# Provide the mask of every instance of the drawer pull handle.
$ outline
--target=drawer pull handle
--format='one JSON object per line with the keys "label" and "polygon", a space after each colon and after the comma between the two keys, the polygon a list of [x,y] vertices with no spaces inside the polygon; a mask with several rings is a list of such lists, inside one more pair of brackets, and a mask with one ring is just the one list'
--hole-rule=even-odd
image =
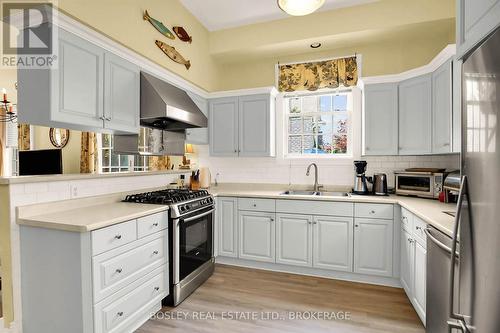
{"label": "drawer pull handle", "polygon": [[116,269],[116,273],[122,273],[123,270],[121,268],[117,268],[119,269]]}
{"label": "drawer pull handle", "polygon": [[274,218],[270,218],[270,221],[273,222],[274,220]]}
{"label": "drawer pull handle", "polygon": [[375,214],[375,212],[376,211],[372,210],[371,209],[370,214]]}
{"label": "drawer pull handle", "polygon": [[253,207],[257,207],[257,205],[255,204],[253,204]]}
{"label": "drawer pull handle", "polygon": [[421,227],[419,226],[414,227],[417,229],[415,230],[421,230]]}
{"label": "drawer pull handle", "polygon": [[152,224],[154,225],[152,226],[156,227],[160,224],[157,222],[156,222]]}
{"label": "drawer pull handle", "polygon": [[120,240],[122,237],[122,235],[118,234],[119,235],[115,235],[115,239],[116,239]]}
{"label": "drawer pull handle", "polygon": [[153,255],[157,255],[159,253],[156,249],[154,252],[153,250]]}
{"label": "drawer pull handle", "polygon": [[116,314],[120,317],[124,315],[124,312],[121,311]]}
{"label": "drawer pull handle", "polygon": [[159,291],[160,288],[159,287],[155,287],[154,289],[155,291]]}

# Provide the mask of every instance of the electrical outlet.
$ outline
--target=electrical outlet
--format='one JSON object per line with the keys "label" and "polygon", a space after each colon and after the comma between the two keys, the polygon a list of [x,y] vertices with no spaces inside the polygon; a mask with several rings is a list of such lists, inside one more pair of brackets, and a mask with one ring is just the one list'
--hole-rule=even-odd
{"label": "electrical outlet", "polygon": [[76,198],[78,195],[78,187],[75,185],[71,185],[71,196],[72,198]]}

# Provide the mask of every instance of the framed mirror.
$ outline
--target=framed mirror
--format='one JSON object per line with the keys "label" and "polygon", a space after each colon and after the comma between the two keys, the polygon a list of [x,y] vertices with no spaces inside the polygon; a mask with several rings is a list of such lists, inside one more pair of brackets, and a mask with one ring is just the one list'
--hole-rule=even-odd
{"label": "framed mirror", "polygon": [[50,128],[49,133],[49,137],[50,141],[54,147],[59,148],[64,148],[67,144],[69,140],[70,132],[68,129],[52,128]]}

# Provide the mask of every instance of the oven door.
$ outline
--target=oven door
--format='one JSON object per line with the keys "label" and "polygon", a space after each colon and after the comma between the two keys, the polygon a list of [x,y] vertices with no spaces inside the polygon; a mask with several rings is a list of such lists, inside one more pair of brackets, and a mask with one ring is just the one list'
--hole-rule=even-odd
{"label": "oven door", "polygon": [[213,230],[214,208],[211,207],[177,219],[177,228],[178,242],[177,252],[174,260],[176,260],[174,267],[174,283],[178,283],[205,263],[211,260],[213,256]]}
{"label": "oven door", "polygon": [[415,196],[423,197],[427,197],[431,198],[434,197],[434,177],[430,174],[414,174],[404,173],[402,174],[396,174],[396,194]]}

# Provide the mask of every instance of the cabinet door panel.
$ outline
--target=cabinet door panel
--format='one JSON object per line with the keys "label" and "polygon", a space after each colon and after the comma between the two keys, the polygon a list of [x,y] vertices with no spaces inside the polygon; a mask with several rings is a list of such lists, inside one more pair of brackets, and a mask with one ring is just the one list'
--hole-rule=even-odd
{"label": "cabinet door panel", "polygon": [[221,98],[210,101],[209,127],[210,149],[210,155],[215,156],[238,156],[238,98]]}
{"label": "cabinet door panel", "polygon": [[308,215],[277,214],[277,218],[276,233],[277,231],[276,244],[276,262],[286,264],[301,266],[311,266],[311,233],[312,217]]}
{"label": "cabinet door panel", "polygon": [[254,95],[250,96],[244,96],[239,98],[239,156],[270,156],[270,130],[271,126],[270,121],[270,95]]}
{"label": "cabinet door panel", "polygon": [[102,128],[103,124],[103,95],[104,51],[99,47],[63,30],[59,30],[59,68],[54,70],[52,98],[59,101],[58,106],[52,109],[51,120],[56,121]]}
{"label": "cabinet door panel", "polygon": [[106,119],[104,127],[118,132],[139,133],[140,90],[140,85],[139,68],[133,64],[121,58],[110,53],[106,53],[105,58],[105,105],[104,114]]}
{"label": "cabinet door panel", "polygon": [[401,283],[409,298],[411,298],[413,294],[413,273],[414,251],[414,247],[410,241],[411,237],[409,233],[403,229],[401,229],[401,237],[400,244],[401,248],[400,265],[400,279]]}
{"label": "cabinet door panel", "polygon": [[431,124],[431,117],[432,103],[431,98],[432,94],[431,87],[431,75],[426,75],[408,80],[402,82],[399,86],[399,154],[404,155],[410,155],[427,154],[431,153],[431,141],[432,137]]}
{"label": "cabinet door panel", "polygon": [[452,69],[451,60],[444,64],[432,74],[432,87],[433,91],[432,96],[432,126],[433,130],[432,141],[432,153],[450,153],[452,148],[451,144],[452,108]]}
{"label": "cabinet door panel", "polygon": [[414,280],[414,286],[413,303],[418,314],[425,324],[426,302],[426,250],[421,244],[414,242],[415,250]]}
{"label": "cabinet door panel", "polygon": [[367,219],[357,218],[355,222],[354,247],[354,272],[373,275],[386,276],[392,276],[393,256],[393,220]]}
{"label": "cabinet door panel", "polygon": [[237,198],[222,198],[218,198],[218,207],[217,211],[219,235],[219,243],[218,252],[220,256],[237,257],[238,246],[237,245],[238,237],[237,226],[238,228],[237,213]]}
{"label": "cabinet door panel", "polygon": [[353,268],[353,218],[349,218],[320,216],[315,216],[313,223],[313,266],[316,268],[328,269],[342,271],[352,272]]}
{"label": "cabinet door panel", "polygon": [[239,211],[239,258],[253,260],[268,262],[275,262],[275,225],[274,221],[275,217],[274,213],[253,212],[247,211]]}
{"label": "cabinet door panel", "polygon": [[388,84],[382,84],[366,85],[365,90],[364,119],[364,143],[365,155],[398,155],[398,87],[397,83],[390,83]]}

